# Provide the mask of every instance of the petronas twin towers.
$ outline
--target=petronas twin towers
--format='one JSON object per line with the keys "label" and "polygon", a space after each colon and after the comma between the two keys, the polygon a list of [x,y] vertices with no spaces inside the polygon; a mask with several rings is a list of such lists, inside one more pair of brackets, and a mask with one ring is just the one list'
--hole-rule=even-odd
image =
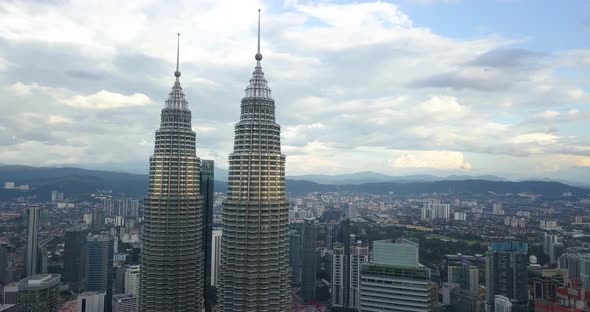
{"label": "petronas twin towers", "polygon": [[[222,262],[219,273],[218,306],[217,311],[227,312],[246,311],[290,311],[288,248],[288,203],[285,197],[285,156],[281,154],[280,139],[280,127],[275,120],[275,104],[261,68],[260,39],[260,18],[255,70],[241,102],[241,117],[235,128],[234,150],[229,157],[229,176],[227,197],[223,204]],[[148,195],[145,200],[140,292],[140,312],[180,311],[204,311],[203,288],[204,256],[202,252],[202,222],[203,200],[199,193],[200,160],[196,154],[195,132],[191,129],[191,113],[179,82],[178,57],[177,53],[176,80],[162,111],[160,129],[156,131],[155,151],[150,160]]]}

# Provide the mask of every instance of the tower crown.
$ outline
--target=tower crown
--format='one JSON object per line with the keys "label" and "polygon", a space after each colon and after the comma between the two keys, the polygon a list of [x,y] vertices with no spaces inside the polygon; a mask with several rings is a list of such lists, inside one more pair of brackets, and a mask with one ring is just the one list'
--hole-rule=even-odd
{"label": "tower crown", "polygon": [[253,75],[249,82],[249,84],[245,91],[245,98],[255,98],[272,99],[271,94],[271,89],[267,86],[267,81],[264,76],[261,65],[262,55],[260,52],[260,10],[258,10],[258,31],[257,52],[255,55],[255,60],[257,61]]}
{"label": "tower crown", "polygon": [[188,103],[180,85],[179,77],[181,76],[181,72],[179,70],[179,39],[180,35],[178,32],[177,45],[176,72],[174,72],[175,80],[174,84],[168,98],[165,102],[165,108],[172,109],[177,109],[188,110]]}

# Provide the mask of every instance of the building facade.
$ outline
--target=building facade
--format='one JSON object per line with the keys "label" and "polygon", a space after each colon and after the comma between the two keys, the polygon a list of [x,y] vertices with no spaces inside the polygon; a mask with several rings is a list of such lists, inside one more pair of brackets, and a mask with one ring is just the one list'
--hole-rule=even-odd
{"label": "building facade", "polygon": [[302,262],[301,249],[301,234],[295,230],[291,230],[289,233],[289,262],[291,270],[291,284],[296,285],[300,285],[302,276],[301,273]]}
{"label": "building facade", "polygon": [[214,160],[209,160],[201,159],[200,166],[200,193],[203,199],[202,224],[202,232],[203,241],[202,245],[203,255],[205,255],[204,270],[204,289],[205,293],[203,297],[207,298],[206,292],[207,286],[211,284],[212,252],[213,211],[214,197]]}
{"label": "building facade", "polygon": [[360,281],[361,267],[363,263],[369,262],[369,247],[358,244],[351,247],[351,254],[349,258],[349,281],[350,281],[348,293],[349,293],[349,301],[348,306],[355,309],[358,309],[360,304]]}
{"label": "building facade", "polygon": [[140,276],[140,265],[129,266],[125,271],[124,288],[124,293],[139,296]]}
{"label": "building facade", "polygon": [[37,205],[31,205],[27,210],[27,241],[25,257],[25,276],[31,276],[36,274],[39,272],[38,263],[39,259],[38,258],[38,235],[39,229],[40,207]]}
{"label": "building facade", "polygon": [[105,312],[105,292],[84,292],[78,296],[77,301],[77,312]]}
{"label": "building facade", "polygon": [[139,307],[138,306],[138,298],[136,295],[126,294],[120,294],[113,296],[112,300],[113,312],[137,312]]}
{"label": "building facade", "polygon": [[486,266],[486,300],[487,298],[486,310],[491,311],[495,311],[495,296],[501,296],[508,298],[513,305],[517,305],[520,308],[528,306],[528,257],[527,253],[528,247],[526,243],[514,242],[506,242],[504,243],[492,243],[488,248]]}
{"label": "building facade", "polygon": [[63,279],[65,283],[69,284],[69,289],[75,292],[80,291],[84,289],[85,276],[86,254],[86,238],[88,235],[88,227],[85,225],[78,225],[67,229],[65,234],[64,253],[64,274]]}
{"label": "building facade", "polygon": [[59,293],[59,285],[61,276],[58,274],[41,274],[27,277],[18,282],[18,304],[20,311],[33,312],[58,312],[60,302]]}
{"label": "building facade", "polygon": [[178,52],[177,55],[177,69],[175,73],[175,82],[162,110],[160,128],[156,131],[154,153],[150,158],[150,170],[147,196],[144,202],[143,246],[141,259],[140,312],[159,311],[200,311],[204,309],[203,282],[204,264],[202,226],[203,203],[200,193],[200,160],[196,154],[196,135],[191,126],[191,112],[179,81],[181,74],[178,68]]}
{"label": "building facade", "polygon": [[210,285],[218,288],[219,275],[219,271],[221,263],[221,252],[222,234],[222,230],[213,230],[212,235],[211,263],[210,275]]}
{"label": "building facade", "polygon": [[227,197],[223,203],[222,267],[220,272],[219,311],[225,312],[252,311],[290,311],[290,281],[288,227],[289,204],[285,196],[285,156],[281,153],[280,138],[280,127],[275,120],[275,103],[261,67],[262,55],[258,52],[255,57],[256,65],[251,79],[241,103],[241,113],[240,120],[235,126],[234,150],[229,157],[229,171]]}
{"label": "building facade", "polygon": [[314,218],[305,218],[303,224],[302,231],[301,254],[301,296],[304,301],[309,301],[315,299],[316,269],[317,269],[316,260],[317,230],[316,222]]}
{"label": "building facade", "polygon": [[105,312],[112,312],[111,299],[113,293],[113,261],[114,257],[113,248],[113,237],[107,234],[100,234],[87,237],[86,246],[86,291],[104,292],[107,299],[105,301]]}

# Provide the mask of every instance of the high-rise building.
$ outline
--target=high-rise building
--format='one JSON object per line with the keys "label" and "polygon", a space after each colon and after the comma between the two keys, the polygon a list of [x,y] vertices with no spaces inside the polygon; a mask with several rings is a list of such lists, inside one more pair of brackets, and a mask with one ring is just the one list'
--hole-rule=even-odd
{"label": "high-rise building", "polygon": [[427,312],[431,311],[432,303],[432,295],[430,270],[418,263],[418,258],[413,256],[418,254],[418,244],[409,240],[402,239],[397,241],[388,240],[376,241],[377,247],[373,249],[374,263],[365,263],[361,265],[360,300],[360,312],[399,312],[404,311]]}
{"label": "high-rise building", "polygon": [[87,237],[86,248],[86,291],[105,292],[105,312],[112,312],[111,300],[113,291],[113,237],[106,234],[101,234]]}
{"label": "high-rise building", "polygon": [[62,202],[64,198],[64,193],[56,190],[52,190],[51,193],[51,202],[53,203]]}
{"label": "high-rise building", "polygon": [[486,306],[486,310],[491,311],[495,311],[495,297],[499,295],[508,298],[513,306],[524,307],[528,306],[528,257],[527,253],[528,247],[526,243],[518,242],[506,242],[504,243],[492,243],[488,248],[486,266],[486,297],[487,301]]}
{"label": "high-rise building", "polygon": [[105,312],[105,300],[109,298],[105,298],[105,292],[84,292],[78,296],[77,301],[77,312]]}
{"label": "high-rise building", "polygon": [[422,208],[421,217],[422,220],[432,220],[441,219],[447,221],[450,219],[450,204],[432,203],[425,203]]}
{"label": "high-rise building", "polygon": [[57,312],[59,308],[59,292],[60,274],[41,274],[27,277],[18,282],[18,304],[20,311],[33,312]]}
{"label": "high-rise building", "polygon": [[558,259],[558,268],[560,269],[567,270],[568,274],[568,278],[573,279],[580,279],[580,254],[574,253],[567,253],[562,255]]}
{"label": "high-rise building", "polygon": [[479,293],[479,269],[474,266],[448,266],[448,282],[457,284],[471,294],[475,294]]}
{"label": "high-rise building", "polygon": [[582,282],[582,286],[585,288],[590,289],[590,254],[582,254],[579,259],[579,263],[580,267],[579,271],[580,273],[580,278]]}
{"label": "high-rise building", "polygon": [[196,154],[196,135],[191,126],[191,112],[179,81],[181,74],[178,68],[178,51],[177,54],[177,67],[175,73],[175,82],[162,110],[160,129],[156,131],[154,153],[150,160],[150,169],[148,194],[144,202],[143,246],[141,260],[140,297],[140,312],[156,311],[202,311],[204,307],[203,288],[204,257],[202,247],[202,220],[203,204],[200,192],[200,160]]}
{"label": "high-rise building", "polygon": [[40,207],[37,205],[31,205],[27,210],[27,242],[25,258],[26,258],[25,269],[25,273],[27,277],[37,274],[39,272],[38,265],[38,248],[39,250],[38,241],[39,223],[40,211]]}
{"label": "high-rise building", "polygon": [[301,257],[301,298],[306,301],[313,300],[315,297],[316,271],[317,267],[316,262],[317,229],[316,222],[314,218],[306,218],[303,223],[302,230]]}
{"label": "high-rise building", "polygon": [[285,196],[285,156],[281,153],[280,142],[280,127],[275,120],[275,104],[260,64],[262,57],[259,50],[255,57],[256,65],[251,79],[241,103],[241,119],[235,126],[235,139],[234,150],[229,157],[229,171],[227,197],[223,203],[222,267],[220,272],[219,311],[225,312],[236,311],[290,311],[290,283],[288,227],[289,204]]}
{"label": "high-rise building", "polygon": [[139,294],[140,276],[140,266],[138,265],[135,265],[128,267],[125,272],[124,289],[124,293],[138,296]]}
{"label": "high-rise building", "polygon": [[112,300],[113,312],[138,312],[138,298],[136,295],[126,294],[118,294],[113,296]]}
{"label": "high-rise building", "polygon": [[301,275],[302,262],[301,249],[301,234],[295,230],[291,230],[289,233],[289,262],[292,274],[291,275],[291,283],[294,285],[300,285],[302,276]]}
{"label": "high-rise building", "polygon": [[212,230],[212,245],[211,254],[210,285],[216,287],[218,286],[219,276],[219,271],[221,263],[221,252],[222,234],[222,230]]}
{"label": "high-rise building", "polygon": [[347,283],[348,277],[348,258],[345,252],[345,247],[343,243],[336,242],[334,245],[332,257],[331,281],[332,287],[332,291],[331,302],[333,306],[338,306],[343,307],[348,305],[348,287]]}
{"label": "high-rise building", "polygon": [[63,279],[65,283],[69,284],[69,289],[76,292],[82,290],[84,287],[85,269],[86,261],[85,257],[86,253],[86,238],[88,235],[88,227],[85,225],[77,225],[67,229],[65,234],[64,255],[64,274]]}
{"label": "high-rise building", "polygon": [[212,252],[213,211],[214,195],[214,160],[209,160],[201,159],[200,164],[200,193],[203,199],[202,227],[203,235],[203,244],[202,242],[203,255],[205,255],[205,261],[203,275],[204,273],[204,297],[207,301],[207,286],[211,284]]}
{"label": "high-rise building", "polygon": [[354,309],[359,309],[360,301],[360,284],[361,264],[369,262],[369,247],[359,242],[357,244],[351,247],[351,254],[349,258],[349,281],[350,281],[348,293],[349,293],[349,299],[348,306]]}

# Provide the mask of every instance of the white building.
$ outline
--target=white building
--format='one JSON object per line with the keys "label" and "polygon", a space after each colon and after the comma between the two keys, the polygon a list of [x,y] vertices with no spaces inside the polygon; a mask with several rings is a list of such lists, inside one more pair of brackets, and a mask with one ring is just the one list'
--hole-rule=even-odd
{"label": "white building", "polygon": [[222,230],[214,230],[212,231],[211,266],[211,275],[210,280],[211,286],[217,287],[218,285],[219,268],[221,264],[221,250],[222,234]]}
{"label": "white building", "polygon": [[503,209],[503,204],[500,202],[498,202],[493,204],[493,209],[492,213],[495,215],[504,215],[505,213]]}
{"label": "white building", "polygon": [[128,294],[139,296],[139,288],[140,282],[139,284],[140,274],[140,266],[138,265],[135,265],[128,267],[125,272],[125,277],[124,281],[125,285],[124,284],[125,293]]}
{"label": "white building", "polygon": [[15,187],[15,183],[13,182],[5,182],[4,184],[4,188],[7,189],[14,189]]}
{"label": "white building", "polygon": [[454,212],[454,218],[452,218],[456,221],[466,221],[467,217],[467,214],[464,212]]}
{"label": "white building", "polygon": [[360,304],[360,274],[361,264],[369,262],[369,250],[368,246],[355,245],[357,246],[352,246],[351,251],[349,270],[350,289],[349,290],[349,307],[354,309],[358,309]]}
{"label": "white building", "polygon": [[494,312],[511,312],[512,308],[512,304],[509,298],[500,295],[496,295],[494,299],[494,304],[495,308]]}
{"label": "white building", "polygon": [[332,306],[340,306],[342,307],[347,306],[347,291],[348,293],[347,284],[347,271],[348,263],[344,245],[341,243],[335,243],[333,248],[332,261],[331,281],[332,287]]}
{"label": "white building", "polygon": [[555,220],[541,220],[539,225],[541,229],[546,230],[555,230],[558,228],[557,225],[557,221]]}
{"label": "white building", "polygon": [[441,219],[446,221],[450,219],[450,204],[430,203],[424,203],[422,210],[422,220],[432,220]]}
{"label": "white building", "polygon": [[355,204],[351,203],[349,203],[348,206],[348,217],[352,220],[356,219],[358,215],[357,208]]}
{"label": "white building", "polygon": [[92,224],[92,214],[90,213],[86,213],[83,215],[83,219],[85,223],[89,225]]}
{"label": "white building", "polygon": [[77,301],[77,312],[104,312],[105,292],[84,292],[78,296]]}

